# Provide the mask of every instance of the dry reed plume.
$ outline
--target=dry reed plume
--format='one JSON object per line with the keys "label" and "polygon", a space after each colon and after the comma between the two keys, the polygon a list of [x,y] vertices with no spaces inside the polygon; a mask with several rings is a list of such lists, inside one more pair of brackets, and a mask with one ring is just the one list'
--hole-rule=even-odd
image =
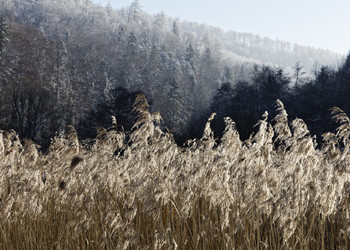
{"label": "dry reed plume", "polygon": [[66,133],[53,138],[47,154],[39,153],[37,145],[28,140],[21,142],[14,131],[0,131],[0,249],[56,248],[61,249],[96,248],[119,249],[239,249],[259,248],[320,249],[349,248],[348,241],[350,233],[349,220],[350,165],[349,150],[350,121],[346,114],[338,108],[331,109],[334,117],[340,124],[336,133],[325,133],[323,145],[318,148],[305,123],[300,119],[295,119],[289,128],[287,114],[281,101],[277,100],[278,114],[272,123],[267,122],[268,114],[264,114],[257,124],[260,130],[247,141],[241,142],[234,122],[229,118],[225,118],[226,127],[220,141],[216,140],[210,127],[214,114],[208,119],[202,139],[188,141],[184,147],[177,146],[171,134],[160,129],[161,118],[159,113],[149,113],[147,101],[143,95],[139,95],[136,100],[134,110],[139,116],[129,136],[117,130],[115,120],[112,129],[99,129],[97,137],[84,145],[79,142],[75,129],[69,126]]}

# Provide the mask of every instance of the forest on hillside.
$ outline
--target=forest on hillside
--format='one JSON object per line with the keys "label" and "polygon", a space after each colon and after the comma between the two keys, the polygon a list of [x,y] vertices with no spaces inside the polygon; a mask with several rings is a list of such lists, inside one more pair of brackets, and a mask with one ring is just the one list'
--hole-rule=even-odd
{"label": "forest on hillside", "polygon": [[206,122],[212,112],[218,113],[212,124],[215,134],[219,137],[224,128],[224,117],[229,116],[236,122],[241,138],[246,140],[254,130],[255,123],[265,111],[274,114],[276,98],[282,100],[290,117],[303,117],[312,134],[319,135],[334,128],[328,109],[336,105],[349,113],[350,109],[347,97],[350,90],[350,56],[340,65],[335,64],[341,57],[329,51],[310,48],[242,33],[224,32],[220,29],[170,18],[161,13],[151,16],[144,12],[137,0],[126,8],[115,10],[110,6],[102,7],[94,4],[90,1],[42,0],[1,0],[0,5],[0,128],[6,130],[15,129],[21,138],[29,138],[47,148],[52,137],[65,131],[68,125],[73,125],[81,138],[95,137],[97,127],[109,127],[112,114],[125,131],[129,131],[136,120],[133,105],[137,94],[143,93],[149,102],[151,111],[158,111],[164,119],[163,129],[168,128],[174,135],[177,142],[181,144],[187,139],[201,136]]}
{"label": "forest on hillside", "polygon": [[162,14],[152,16],[143,12],[137,0],[121,10],[95,5],[89,0],[0,0],[0,249],[267,249],[349,249],[350,235],[350,118],[350,54],[339,64],[334,63],[340,56],[330,52],[234,32],[224,32],[220,29],[170,18]]}

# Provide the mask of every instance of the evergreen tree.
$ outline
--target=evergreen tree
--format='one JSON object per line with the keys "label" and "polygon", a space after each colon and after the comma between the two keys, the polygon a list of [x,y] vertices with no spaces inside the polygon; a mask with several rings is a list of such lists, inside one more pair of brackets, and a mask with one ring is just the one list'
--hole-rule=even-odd
{"label": "evergreen tree", "polygon": [[111,125],[111,116],[115,117],[120,128],[126,131],[130,131],[135,121],[135,115],[132,111],[135,98],[138,92],[129,92],[126,88],[120,87],[116,87],[110,91],[110,97],[102,99],[97,105],[94,110],[90,112],[86,119],[82,120],[79,125],[78,130],[80,137],[85,138],[94,138],[96,134],[96,127],[100,127],[107,128]]}
{"label": "evergreen tree", "polygon": [[225,126],[224,121],[224,117],[232,117],[233,100],[234,96],[234,90],[230,82],[225,82],[227,83],[223,83],[219,89],[214,97],[211,107],[211,111],[216,113],[217,114],[213,122],[213,124],[214,130],[217,135],[221,135],[223,131]]}
{"label": "evergreen tree", "polygon": [[172,32],[177,36],[179,36],[179,28],[176,20],[174,20],[172,26]]}
{"label": "evergreen tree", "polygon": [[322,66],[316,77],[315,81],[316,93],[313,94],[318,97],[317,99],[316,110],[318,110],[317,115],[318,113],[318,118],[319,122],[318,122],[316,130],[322,132],[330,131],[329,129],[332,121],[329,109],[336,105],[335,100],[335,93],[337,92],[336,87],[334,83],[334,79],[335,73],[331,68],[326,66]]}
{"label": "evergreen tree", "polygon": [[278,68],[276,69],[267,66],[263,66],[260,68],[256,67],[253,72],[253,82],[256,87],[258,94],[257,111],[262,114],[266,111],[270,112],[275,110],[275,102],[278,98],[284,102],[286,98],[288,87],[290,81],[289,77],[284,74],[283,70]]}
{"label": "evergreen tree", "polygon": [[294,80],[292,83],[291,89],[292,93],[288,101],[284,104],[290,107],[290,109],[289,116],[293,118],[297,117],[300,112],[303,108],[302,104],[301,106],[300,98],[303,98],[302,95],[303,94],[301,90],[303,85],[307,83],[308,79],[306,77],[306,72],[303,71],[303,67],[301,66],[300,62],[297,62],[294,68],[293,79]]}
{"label": "evergreen tree", "polygon": [[190,108],[186,105],[185,94],[185,90],[184,86],[182,82],[183,76],[180,62],[176,58],[171,52],[168,57],[169,59],[167,71],[165,78],[165,82],[167,85],[167,106],[162,108],[164,111],[160,113],[163,114],[167,126],[173,130],[175,138],[178,139],[181,135],[186,133],[187,129],[186,126],[190,116]]}
{"label": "evergreen tree", "polygon": [[6,46],[8,45],[9,41],[9,29],[8,25],[3,16],[0,16],[0,59],[2,58],[2,54]]}
{"label": "evergreen tree", "polygon": [[237,128],[240,134],[242,140],[248,139],[254,129],[254,126],[261,115],[261,113],[256,109],[258,100],[258,95],[256,87],[252,84],[246,81],[238,81],[235,86],[234,91],[234,97],[232,100],[232,106],[231,110],[232,114],[231,117],[236,123]]}
{"label": "evergreen tree", "polygon": [[350,104],[349,100],[350,92],[350,53],[349,53],[344,63],[337,73],[336,77],[338,85],[338,90],[339,90],[337,94],[338,106],[343,109],[346,113],[350,113]]}
{"label": "evergreen tree", "polygon": [[230,83],[232,86],[233,82],[233,75],[232,70],[229,66],[225,65],[223,74],[222,74],[221,78],[221,82],[224,83]]}
{"label": "evergreen tree", "polygon": [[147,62],[147,66],[145,68],[143,72],[144,80],[148,84],[147,89],[147,96],[150,96],[151,99],[155,101],[155,102],[161,98],[162,92],[162,73],[163,75],[162,69],[162,65],[161,52],[157,46],[153,45],[151,50],[148,56]]}

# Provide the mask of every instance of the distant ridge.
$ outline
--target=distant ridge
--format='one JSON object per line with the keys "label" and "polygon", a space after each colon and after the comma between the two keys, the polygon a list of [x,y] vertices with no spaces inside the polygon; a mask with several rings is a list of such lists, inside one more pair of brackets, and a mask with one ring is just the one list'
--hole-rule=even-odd
{"label": "distant ridge", "polygon": [[185,32],[191,33],[192,32],[200,36],[204,33],[215,40],[221,48],[227,62],[239,60],[243,62],[258,63],[260,62],[274,65],[278,65],[285,68],[293,68],[296,62],[300,62],[300,63],[306,71],[310,71],[322,65],[328,65],[337,67],[345,58],[345,56],[327,49],[316,48],[309,46],[304,46],[296,43],[292,43],[287,41],[275,40],[250,33],[246,33],[231,31],[225,31],[220,28],[194,22],[189,22],[181,22],[181,29]]}

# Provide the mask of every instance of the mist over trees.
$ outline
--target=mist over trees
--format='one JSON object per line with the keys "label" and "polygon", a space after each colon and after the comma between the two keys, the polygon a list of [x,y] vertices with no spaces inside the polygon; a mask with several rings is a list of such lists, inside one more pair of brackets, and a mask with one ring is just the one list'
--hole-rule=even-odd
{"label": "mist over trees", "polygon": [[224,32],[220,29],[196,23],[184,22],[168,17],[161,13],[153,16],[144,12],[138,1],[123,9],[115,10],[110,6],[102,7],[89,1],[71,0],[1,0],[0,8],[0,129],[15,129],[22,138],[29,138],[45,146],[55,133],[64,131],[67,125],[74,125],[82,138],[94,136],[94,126],[108,127],[111,123],[110,116],[114,115],[125,130],[130,130],[136,119],[132,107],[136,94],[143,92],[149,102],[151,111],[159,111],[166,127],[171,130],[179,143],[183,143],[186,139],[201,136],[205,123],[212,112],[218,113],[212,125],[218,137],[224,128],[223,117],[230,116],[236,123],[242,139],[249,137],[258,118],[266,111],[273,114],[276,98],[282,100],[290,117],[300,117],[307,123],[312,133],[319,134],[333,129],[328,109],[335,105],[350,113],[350,105],[347,98],[350,91],[350,56],[338,67],[341,56],[326,50],[321,50],[236,32]]}

